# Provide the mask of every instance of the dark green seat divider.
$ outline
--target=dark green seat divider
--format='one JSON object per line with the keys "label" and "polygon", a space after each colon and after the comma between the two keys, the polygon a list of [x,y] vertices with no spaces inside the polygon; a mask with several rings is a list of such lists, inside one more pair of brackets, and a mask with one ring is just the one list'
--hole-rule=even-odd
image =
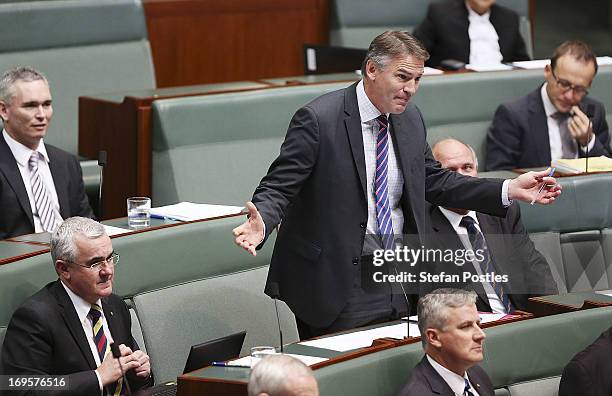
{"label": "dark green seat divider", "polygon": [[[574,355],[596,339],[600,334],[612,324],[612,307],[589,310],[534,319],[490,328],[486,329],[485,356],[482,366],[490,376],[496,388],[504,388],[517,383],[528,383],[524,386],[538,387],[538,382],[560,375],[564,367]],[[322,396],[348,394],[355,396],[394,395],[408,379],[411,371],[424,355],[420,342],[402,347],[386,350],[315,370]],[[530,386],[528,381],[535,381]]]}
{"label": "dark green seat divider", "polygon": [[3,39],[0,43],[0,72],[18,65],[30,65],[42,71],[49,78],[54,104],[54,117],[46,141],[76,154],[78,146],[77,113],[78,97],[103,92],[155,88],[155,79],[143,8],[140,0],[117,0],[109,1],[87,0],[56,0],[0,4],[0,25],[2,29]]}

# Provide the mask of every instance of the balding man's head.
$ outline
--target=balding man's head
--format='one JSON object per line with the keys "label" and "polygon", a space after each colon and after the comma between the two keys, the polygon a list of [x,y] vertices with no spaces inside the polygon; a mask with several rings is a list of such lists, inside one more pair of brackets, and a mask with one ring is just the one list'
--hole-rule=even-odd
{"label": "balding man's head", "polygon": [[436,160],[440,162],[442,167],[459,173],[464,175],[476,177],[477,173],[478,163],[476,155],[472,147],[456,139],[450,138],[446,138],[435,143],[432,147],[432,152]]}
{"label": "balding man's head", "polygon": [[318,396],[318,386],[310,368],[297,359],[287,355],[272,355],[264,358],[254,366],[249,377],[248,390],[248,396]]}

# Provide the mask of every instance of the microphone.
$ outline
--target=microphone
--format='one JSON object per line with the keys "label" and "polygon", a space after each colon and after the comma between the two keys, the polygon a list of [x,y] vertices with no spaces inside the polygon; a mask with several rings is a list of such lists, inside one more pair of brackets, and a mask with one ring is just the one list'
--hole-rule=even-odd
{"label": "microphone", "polygon": [[115,343],[111,343],[110,346],[113,357],[117,359],[117,361],[119,364],[123,379],[123,384],[125,385],[127,392],[127,396],[131,395],[131,390],[124,371],[123,370],[120,360],[121,355],[120,353],[119,346]]}
{"label": "microphone", "polygon": [[99,151],[98,161],[100,180],[99,192],[98,199],[98,219],[101,221],[103,218],[103,200],[102,196],[103,184],[103,179],[104,169],[107,164],[107,153],[104,149]]}
{"label": "microphone", "polygon": [[[403,282],[399,282],[404,297],[407,308],[407,334],[406,338],[410,338],[410,317],[411,312],[409,300],[403,284]],[[396,263],[394,262],[393,263],[393,267],[396,275],[399,279],[399,274]]]}
{"label": "microphone", "polygon": [[283,340],[283,336],[281,328],[277,302],[280,296],[279,287],[277,282],[269,282],[267,290],[268,294],[274,301],[276,313],[278,327],[280,343],[280,349],[281,353],[284,353]]}

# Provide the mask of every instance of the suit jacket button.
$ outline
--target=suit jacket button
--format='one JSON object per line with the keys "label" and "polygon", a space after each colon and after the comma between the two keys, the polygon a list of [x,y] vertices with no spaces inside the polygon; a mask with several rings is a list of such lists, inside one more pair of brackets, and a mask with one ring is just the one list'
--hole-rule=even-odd
{"label": "suit jacket button", "polygon": [[354,257],[352,261],[353,266],[354,265],[358,265],[359,261],[359,258],[358,257]]}

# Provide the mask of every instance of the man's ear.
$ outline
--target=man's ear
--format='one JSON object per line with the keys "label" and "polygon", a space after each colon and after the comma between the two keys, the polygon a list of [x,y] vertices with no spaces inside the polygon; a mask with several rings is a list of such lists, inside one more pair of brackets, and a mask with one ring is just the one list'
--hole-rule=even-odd
{"label": "man's ear", "polygon": [[428,344],[436,348],[440,348],[442,346],[441,342],[439,338],[439,332],[437,329],[429,328],[425,330],[425,336]]}
{"label": "man's ear", "polygon": [[366,65],[365,69],[368,79],[373,80],[375,80],[378,70],[375,64],[372,60],[373,59],[368,59],[366,63]]}
{"label": "man's ear", "polygon": [[544,75],[547,80],[551,75],[552,73],[552,69],[550,64],[546,64],[544,70]]}
{"label": "man's ear", "polygon": [[61,279],[69,281],[71,275],[69,269],[69,265],[66,261],[59,259],[55,262],[55,266],[56,272],[60,278]]}
{"label": "man's ear", "polygon": [[8,105],[7,103],[1,100],[0,101],[0,116],[5,123],[8,118],[8,113],[7,109]]}

